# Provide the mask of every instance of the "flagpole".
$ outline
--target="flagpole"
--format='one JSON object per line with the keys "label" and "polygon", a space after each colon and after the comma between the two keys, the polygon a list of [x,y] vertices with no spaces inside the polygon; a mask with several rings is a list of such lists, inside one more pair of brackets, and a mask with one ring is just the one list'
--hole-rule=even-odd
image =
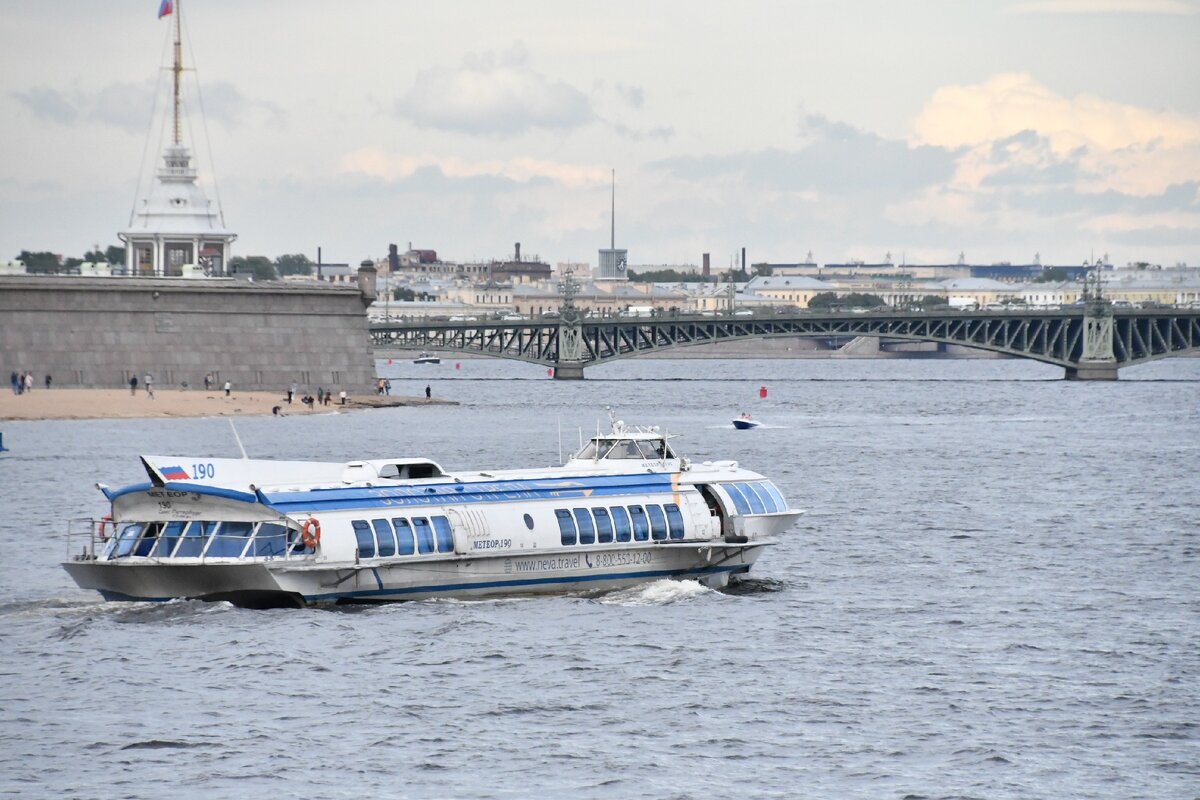
{"label": "flagpole", "polygon": [[180,96],[182,64],[181,53],[181,0],[173,0],[173,12],[176,18],[176,34],[174,44],[174,65],[173,69],[174,77],[174,145],[181,145]]}

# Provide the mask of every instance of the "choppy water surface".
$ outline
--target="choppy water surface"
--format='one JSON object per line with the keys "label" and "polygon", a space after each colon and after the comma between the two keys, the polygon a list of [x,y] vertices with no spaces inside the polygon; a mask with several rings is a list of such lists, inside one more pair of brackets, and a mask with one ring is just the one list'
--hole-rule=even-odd
{"label": "choppy water surface", "polygon": [[[348,459],[401,453],[429,455],[448,468],[548,465],[602,417],[608,403],[627,421],[665,425],[692,459],[735,458],[773,478],[791,502],[810,511],[736,591],[716,593],[693,583],[662,582],[606,595],[472,602],[428,602],[337,610],[250,611],[206,603],[119,604],[76,589],[60,567],[66,518],[104,513],[94,481],[119,485],[139,480],[138,454],[237,455],[226,419],[3,423],[8,453],[0,455],[0,795],[28,797],[475,797],[1186,798],[1200,794],[1200,670],[1197,466],[1200,462],[1200,359],[1160,362],[1127,371],[1117,384],[1066,383],[1059,370],[1017,361],[629,361],[590,371],[583,383],[552,383],[538,367],[491,361],[382,365],[397,393],[452,398],[463,405],[241,420],[237,430],[254,457]],[[772,427],[738,433],[728,423],[744,409]]]}

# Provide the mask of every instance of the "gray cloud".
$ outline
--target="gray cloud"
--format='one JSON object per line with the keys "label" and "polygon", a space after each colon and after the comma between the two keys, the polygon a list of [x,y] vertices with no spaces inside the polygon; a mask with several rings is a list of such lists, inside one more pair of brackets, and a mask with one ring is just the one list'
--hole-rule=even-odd
{"label": "gray cloud", "polygon": [[76,103],[57,90],[46,87],[35,87],[25,92],[15,91],[9,94],[38,118],[64,124],[69,124],[75,121],[79,115]]}
{"label": "gray cloud", "polygon": [[638,86],[629,86],[621,84],[617,84],[615,88],[618,94],[626,104],[633,108],[638,109],[642,108],[644,104],[644,90]]}
{"label": "gray cloud", "polygon": [[435,67],[419,72],[410,90],[396,101],[395,109],[397,114],[419,126],[476,135],[505,137],[520,134],[533,129],[571,129],[591,122],[594,115],[588,98],[579,90],[563,82],[552,81],[528,67],[524,50],[519,45],[499,56],[492,54],[471,55],[458,67]]}
{"label": "gray cloud", "polygon": [[719,176],[739,174],[751,184],[772,190],[793,191],[816,190],[834,195],[870,192],[906,193],[944,182],[954,174],[955,152],[936,146],[911,146],[902,141],[890,140],[820,116],[810,115],[804,119],[801,129],[802,146],[795,150],[770,149],[757,152],[715,156],[669,158],[650,165],[682,179],[699,181]]}

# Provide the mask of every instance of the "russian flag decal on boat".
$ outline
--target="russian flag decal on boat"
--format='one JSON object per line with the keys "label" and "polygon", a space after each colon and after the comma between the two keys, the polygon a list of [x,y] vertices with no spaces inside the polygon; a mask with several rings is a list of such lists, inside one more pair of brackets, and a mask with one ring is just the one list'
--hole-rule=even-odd
{"label": "russian flag decal on boat", "polygon": [[176,465],[162,468],[160,471],[164,479],[173,481],[180,480],[188,480],[189,476],[185,470],[180,466]]}

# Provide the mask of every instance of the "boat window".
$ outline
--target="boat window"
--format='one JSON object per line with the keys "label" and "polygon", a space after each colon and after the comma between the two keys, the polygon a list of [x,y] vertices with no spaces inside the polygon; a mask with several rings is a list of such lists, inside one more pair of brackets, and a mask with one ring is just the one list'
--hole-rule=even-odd
{"label": "boat window", "polygon": [[357,552],[359,558],[370,558],[375,556],[375,541],[370,525],[364,520],[352,520],[352,526],[355,533],[357,544]]}
{"label": "boat window", "polygon": [[576,544],[577,538],[576,530],[574,520],[570,512],[565,509],[556,509],[555,514],[557,518],[560,529],[560,536],[561,544],[565,546]]}
{"label": "boat window", "polygon": [[397,553],[400,555],[412,555],[415,551],[413,533],[409,521],[404,518],[393,518],[393,523],[398,543],[398,548]]}
{"label": "boat window", "polygon": [[609,459],[630,459],[643,460],[644,457],[638,448],[637,443],[632,440],[619,440],[606,456]]}
{"label": "boat window", "polygon": [[762,485],[758,483],[749,483],[743,485],[743,490],[748,489],[752,491],[758,498],[762,504],[766,513],[773,513],[777,510],[774,501]]}
{"label": "boat window", "polygon": [[595,529],[591,514],[587,508],[575,508],[574,513],[578,527],[580,544],[595,544]]}
{"label": "boat window", "polygon": [[388,479],[400,479],[400,469],[398,465],[394,464],[384,464],[379,469],[378,474],[379,478]]}
{"label": "boat window", "polygon": [[613,507],[611,511],[616,533],[616,541],[621,542],[626,542],[630,541],[631,535],[631,529],[630,520],[627,512],[624,507]]}
{"label": "boat window", "polygon": [[673,503],[667,503],[664,507],[668,523],[669,531],[669,535],[671,539],[683,539],[685,536],[685,529],[684,520],[678,505]]}
{"label": "boat window", "polygon": [[751,485],[746,483],[740,483],[736,485],[748,502],[752,513],[757,514],[766,513],[766,509],[761,499],[753,490]]}
{"label": "boat window", "polygon": [[594,516],[598,542],[603,543],[611,543],[613,540],[613,530],[612,521],[606,508],[593,508],[592,512]]}
{"label": "boat window", "polygon": [[179,521],[167,522],[158,538],[151,555],[158,558],[165,558],[170,557],[187,523]]}
{"label": "boat window", "polygon": [[766,490],[771,496],[775,502],[778,511],[786,511],[788,507],[786,502],[777,488],[771,481],[764,481],[760,486]]}
{"label": "boat window", "polygon": [[596,459],[598,450],[596,440],[591,440],[576,454],[575,458],[580,459]]}
{"label": "boat window", "polygon": [[642,507],[638,505],[628,507],[633,525],[634,537],[635,541],[644,541],[648,539],[649,533],[649,526],[645,512]]}
{"label": "boat window", "polygon": [[136,542],[132,555],[145,557],[150,555],[162,526],[162,523],[149,523],[142,532],[142,538]]}
{"label": "boat window", "polygon": [[732,500],[735,506],[736,510],[739,514],[750,514],[751,510],[746,498],[736,486],[735,484],[720,484]]}
{"label": "boat window", "polygon": [[139,523],[135,523],[126,526],[120,533],[118,537],[118,544],[114,558],[120,558],[131,554],[133,546],[142,533],[143,525]]}
{"label": "boat window", "polygon": [[394,555],[396,550],[396,543],[395,536],[390,523],[385,519],[373,519],[371,523],[375,533],[377,542],[377,553],[379,557],[389,557]]}
{"label": "boat window", "polygon": [[438,552],[453,552],[454,548],[453,533],[448,518],[444,516],[436,516],[432,518],[434,528]]}
{"label": "boat window", "polygon": [[435,551],[433,535],[427,518],[413,518],[412,523],[415,531],[418,548],[419,553],[431,553]]}
{"label": "boat window", "polygon": [[252,547],[249,554],[257,557],[274,556],[281,556],[286,553],[289,540],[288,533],[289,529],[283,524],[268,522],[260,524],[254,538]]}
{"label": "boat window", "polygon": [[638,444],[645,460],[658,460],[667,458],[666,452],[665,441],[660,440],[654,441],[642,441]]}
{"label": "boat window", "polygon": [[187,527],[181,540],[174,553],[174,558],[189,557],[200,557],[210,537],[217,528],[217,523],[213,521],[193,521]]}
{"label": "boat window", "polygon": [[205,558],[236,558],[242,555],[253,532],[253,522],[223,522],[213,536],[205,554]]}
{"label": "boat window", "polygon": [[667,529],[666,518],[660,505],[647,505],[646,508],[651,524],[652,537],[656,540],[665,540],[667,537]]}

